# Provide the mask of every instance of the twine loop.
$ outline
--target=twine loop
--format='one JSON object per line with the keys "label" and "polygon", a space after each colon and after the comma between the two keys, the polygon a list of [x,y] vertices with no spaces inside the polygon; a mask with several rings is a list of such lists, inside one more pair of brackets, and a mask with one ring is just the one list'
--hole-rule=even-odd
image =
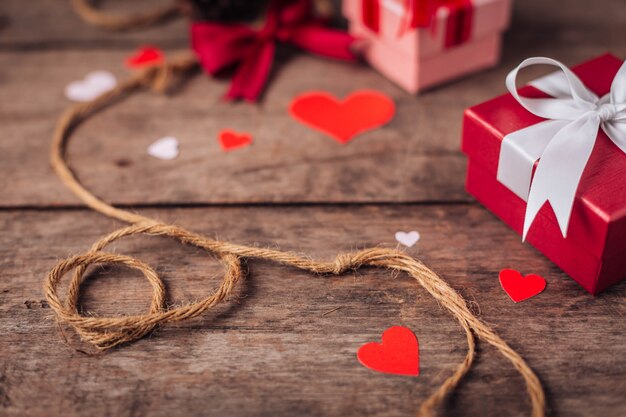
{"label": "twine loop", "polygon": [[[89,252],[71,257],[60,263],[50,272],[44,288],[50,305],[54,310],[60,320],[72,326],[84,341],[91,344],[100,350],[106,350],[123,343],[130,342],[145,336],[157,326],[169,322],[193,318],[223,301],[233,290],[237,281],[243,276],[242,259],[230,252],[217,252],[210,249],[219,246],[219,242],[197,236],[175,226],[157,223],[145,223],[124,228],[102,238],[93,245]],[[108,253],[102,250],[110,243],[124,237],[139,234],[172,237],[182,242],[191,244],[209,250],[219,259],[224,267],[224,278],[217,290],[205,299],[188,305],[165,310],[166,297],[165,286],[156,272],[148,265],[136,259],[123,255]],[[82,316],[78,310],[80,287],[84,280],[87,267],[96,264],[119,264],[140,271],[151,284],[153,291],[152,299],[149,311],[145,314],[133,316],[109,317]],[[58,288],[63,276],[73,270],[74,274],[68,288],[64,303],[60,300]]]}
{"label": "twine loop", "polygon": [[49,283],[51,290],[47,295],[50,304],[57,314],[59,318],[72,326],[82,339],[101,349],[109,348],[129,340],[129,337],[140,338],[152,331],[157,324],[144,323],[135,317],[124,317],[124,325],[120,324],[120,319],[109,319],[97,317],[82,317],[77,310],[77,298],[70,294],[78,295],[80,291],[79,287],[83,280],[83,274],[78,275],[69,285],[66,303],[62,303],[57,294],[57,287],[63,275],[75,268],[83,271],[87,266],[95,264],[117,264],[126,266],[140,271],[151,284],[153,291],[152,301],[147,315],[160,313],[165,305],[165,289],[162,281],[153,269],[141,262],[127,256],[101,252],[92,252],[71,257],[59,264],[50,272]]}

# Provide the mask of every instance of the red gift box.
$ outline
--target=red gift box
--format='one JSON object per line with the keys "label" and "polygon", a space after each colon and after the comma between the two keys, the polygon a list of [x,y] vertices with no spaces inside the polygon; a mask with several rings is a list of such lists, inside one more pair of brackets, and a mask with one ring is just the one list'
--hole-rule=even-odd
{"label": "red gift box", "polygon": [[[544,254],[588,291],[595,295],[626,277],[626,155],[600,128],[593,150],[581,177],[573,204],[567,237],[563,237],[551,204],[544,204],[535,219],[525,239]],[[546,120],[531,113],[521,106],[511,94],[506,94],[465,110],[464,118],[462,150],[469,158],[466,188],[470,194],[517,232],[522,233],[527,202],[497,180],[498,165],[502,142],[505,136]],[[622,64],[622,60],[607,54],[572,68],[573,72],[581,79],[587,88],[602,97],[610,91],[611,84]],[[550,96],[534,87],[526,86],[518,90],[521,96],[532,98],[546,98]]]}

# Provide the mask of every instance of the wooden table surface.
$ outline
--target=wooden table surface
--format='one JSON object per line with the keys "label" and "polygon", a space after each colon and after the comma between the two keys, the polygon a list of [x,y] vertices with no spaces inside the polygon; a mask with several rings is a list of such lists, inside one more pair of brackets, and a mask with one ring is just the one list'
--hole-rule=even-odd
{"label": "wooden table surface", "polygon": [[[549,416],[626,416],[626,348],[624,282],[594,298],[464,192],[465,159],[459,150],[462,109],[504,92],[504,75],[526,56],[551,56],[571,65],[608,51],[626,58],[626,0],[560,0],[518,0],[512,26],[505,39],[502,65],[413,98],[367,67],[326,61],[305,55],[282,56],[262,104],[224,104],[220,99],[229,82],[196,75],[175,97],[143,93],[105,111],[78,129],[69,149],[70,162],[84,185],[106,200],[219,239],[301,252],[317,259],[331,259],[337,252],[372,246],[395,247],[395,231],[418,230],[423,238],[406,252],[423,260],[475,305],[475,311],[525,358],[546,387]],[[93,70],[106,68],[120,77],[129,76],[122,59],[147,41],[174,52],[187,46],[185,21],[180,20],[147,30],[121,34],[103,32],[80,21],[63,0],[2,0],[0,7],[0,287],[0,416],[409,416],[463,359],[466,343],[458,324],[408,277],[370,269],[342,277],[320,277],[261,261],[249,261],[249,277],[227,304],[199,318],[161,328],[143,340],[95,357],[72,350],[63,340],[41,289],[45,275],[60,258],[86,251],[93,242],[122,224],[87,209],[61,184],[48,164],[49,141],[56,119],[69,103],[63,96],[63,86]],[[318,88],[341,96],[359,88],[376,88],[397,102],[397,117],[388,125],[343,146],[291,120],[285,109],[294,94]],[[527,416],[530,409],[521,377],[494,349],[481,343],[477,365],[440,412],[448,416]],[[200,299],[219,283],[221,270],[213,258],[167,239],[137,237],[116,244],[114,250],[140,258],[156,268],[165,279],[171,305]],[[421,375],[415,379],[374,373],[359,365],[354,354],[363,343],[378,340],[382,331],[393,324],[413,328],[420,341]],[[136,273],[109,268],[93,270],[80,304],[93,314],[129,314],[142,312],[149,306],[150,288]],[[545,276],[549,284],[544,294],[514,305],[498,285],[498,272],[505,267]],[[224,126],[253,132],[253,146],[224,154],[214,138]],[[144,149],[158,137],[174,134],[181,142],[180,158],[170,161],[153,160]],[[150,7],[151,2],[144,0],[132,3],[132,8]],[[105,2],[113,10],[122,10],[122,1]],[[70,343],[80,343],[69,329]]]}

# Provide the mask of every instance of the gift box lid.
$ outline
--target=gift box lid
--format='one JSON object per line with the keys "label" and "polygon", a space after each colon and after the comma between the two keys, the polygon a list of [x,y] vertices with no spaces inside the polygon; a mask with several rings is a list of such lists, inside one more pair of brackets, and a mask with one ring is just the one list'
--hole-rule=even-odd
{"label": "gift box lid", "polygon": [[[412,59],[424,58],[440,53],[445,49],[446,26],[450,15],[450,10],[445,7],[439,8],[431,27],[412,29],[400,35],[400,31],[403,20],[404,8],[402,0],[343,0],[343,15],[350,21],[352,25],[372,33],[391,48],[397,50],[407,57]],[[471,6],[471,22],[468,43],[475,39],[480,39],[488,35],[504,31],[509,25],[511,10],[511,0],[470,0]],[[379,30],[375,33],[369,30],[363,22],[363,13],[362,9],[366,3],[378,3],[379,13]]]}
{"label": "gift box lid", "polygon": [[[570,221],[567,239],[572,239],[599,259],[604,259],[626,251],[626,156],[600,128],[593,151],[584,171],[577,190]],[[506,135],[545,120],[529,112],[518,103],[511,94],[506,94],[467,109],[464,116],[462,149],[474,162],[478,163],[496,176],[501,143]],[[571,68],[589,89],[601,97],[608,93],[613,79],[622,64],[621,60],[610,54],[606,54]],[[519,89],[520,95],[533,98],[545,98],[550,96],[530,85]],[[556,223],[557,221],[547,202],[538,214]]]}

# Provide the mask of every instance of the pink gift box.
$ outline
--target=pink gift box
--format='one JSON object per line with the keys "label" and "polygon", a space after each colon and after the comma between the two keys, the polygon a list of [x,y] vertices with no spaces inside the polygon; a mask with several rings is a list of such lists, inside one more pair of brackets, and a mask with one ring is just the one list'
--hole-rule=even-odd
{"label": "pink gift box", "polygon": [[467,7],[459,13],[446,6],[438,8],[428,27],[406,28],[406,12],[403,0],[343,0],[343,13],[348,20],[350,33],[356,37],[367,41],[364,52],[365,57],[372,67],[409,92],[413,93],[475,71],[493,66],[499,62],[502,33],[510,22],[511,0],[466,0]]}

